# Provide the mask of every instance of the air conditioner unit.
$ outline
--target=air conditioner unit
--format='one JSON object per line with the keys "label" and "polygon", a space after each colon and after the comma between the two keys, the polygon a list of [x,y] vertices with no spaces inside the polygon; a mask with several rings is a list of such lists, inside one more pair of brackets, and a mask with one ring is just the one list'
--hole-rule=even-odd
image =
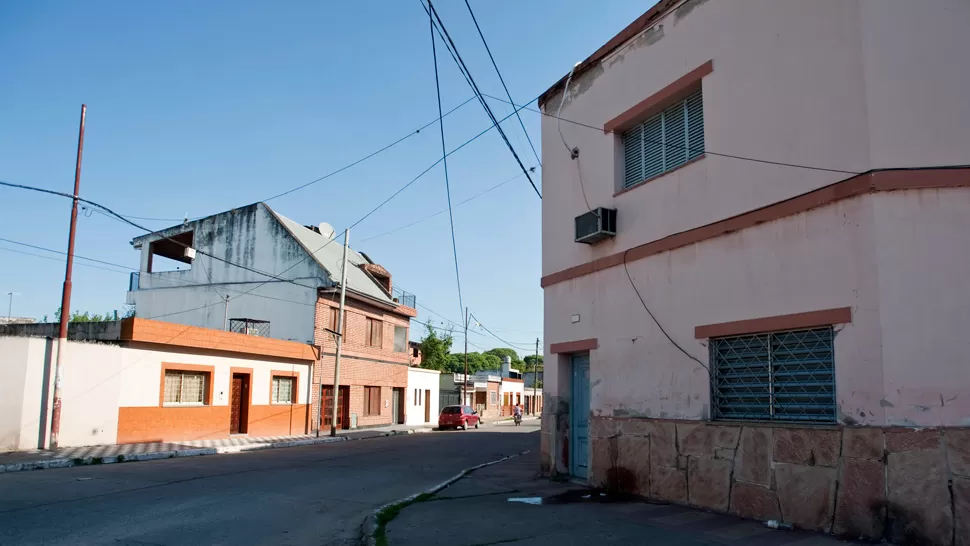
{"label": "air conditioner unit", "polygon": [[612,209],[603,207],[600,207],[579,216],[575,217],[575,242],[587,244],[592,244],[616,235],[616,209]]}
{"label": "air conditioner unit", "polygon": [[196,249],[189,247],[185,247],[183,250],[183,256],[186,258],[190,259],[194,259],[196,256]]}

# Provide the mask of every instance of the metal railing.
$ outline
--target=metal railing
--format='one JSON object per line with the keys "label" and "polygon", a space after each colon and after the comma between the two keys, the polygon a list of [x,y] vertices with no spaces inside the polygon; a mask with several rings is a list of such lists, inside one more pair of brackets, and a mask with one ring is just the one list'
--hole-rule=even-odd
{"label": "metal railing", "polygon": [[406,306],[412,308],[416,308],[416,297],[412,294],[396,288],[392,290],[393,299],[401,305]]}

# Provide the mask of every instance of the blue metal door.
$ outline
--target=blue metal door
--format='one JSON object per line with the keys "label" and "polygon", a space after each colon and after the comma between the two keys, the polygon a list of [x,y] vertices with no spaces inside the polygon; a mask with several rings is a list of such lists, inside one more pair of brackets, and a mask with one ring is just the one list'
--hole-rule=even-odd
{"label": "blue metal door", "polygon": [[584,478],[588,476],[589,445],[588,434],[588,429],[590,410],[590,395],[589,354],[572,356],[572,398],[570,416],[570,473],[577,477]]}

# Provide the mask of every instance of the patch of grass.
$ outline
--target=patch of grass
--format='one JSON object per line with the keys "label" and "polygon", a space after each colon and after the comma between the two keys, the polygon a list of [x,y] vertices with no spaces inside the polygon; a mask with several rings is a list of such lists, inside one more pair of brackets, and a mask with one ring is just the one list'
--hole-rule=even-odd
{"label": "patch of grass", "polygon": [[413,504],[430,500],[435,496],[431,493],[422,493],[411,500],[388,506],[382,509],[376,516],[376,528],[374,534],[375,541],[378,546],[387,546],[388,544],[386,533],[386,526],[401,513],[403,509]]}
{"label": "patch of grass", "polygon": [[125,461],[125,457],[123,454],[119,454],[116,459],[118,463],[122,463]]}
{"label": "patch of grass", "polygon": [[83,458],[73,458],[71,463],[75,466],[80,466],[85,464],[85,462]]}
{"label": "patch of grass", "polygon": [[103,458],[101,457],[93,457],[91,463],[93,465],[98,465],[103,464]]}

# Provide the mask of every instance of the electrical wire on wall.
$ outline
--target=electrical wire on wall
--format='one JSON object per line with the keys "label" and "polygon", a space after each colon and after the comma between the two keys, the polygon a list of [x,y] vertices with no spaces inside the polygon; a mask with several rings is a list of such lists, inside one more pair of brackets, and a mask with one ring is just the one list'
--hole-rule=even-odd
{"label": "electrical wire on wall", "polygon": [[561,127],[561,121],[559,117],[568,93],[570,83],[576,69],[581,63],[577,62],[573,67],[570,72],[565,83],[557,113],[557,130],[566,149],[570,156],[570,158],[576,162],[579,185],[580,186],[583,198],[588,210],[595,213],[588,200],[582,176],[580,158],[580,151],[578,147],[570,147],[563,134]]}
{"label": "electrical wire on wall", "polygon": [[649,308],[634,281],[629,271],[627,264],[627,258],[630,248],[623,253],[623,265],[626,275],[640,302],[647,313],[669,342],[676,347],[679,351],[702,367],[710,374],[710,368],[700,360],[688,352],[669,335]]}

